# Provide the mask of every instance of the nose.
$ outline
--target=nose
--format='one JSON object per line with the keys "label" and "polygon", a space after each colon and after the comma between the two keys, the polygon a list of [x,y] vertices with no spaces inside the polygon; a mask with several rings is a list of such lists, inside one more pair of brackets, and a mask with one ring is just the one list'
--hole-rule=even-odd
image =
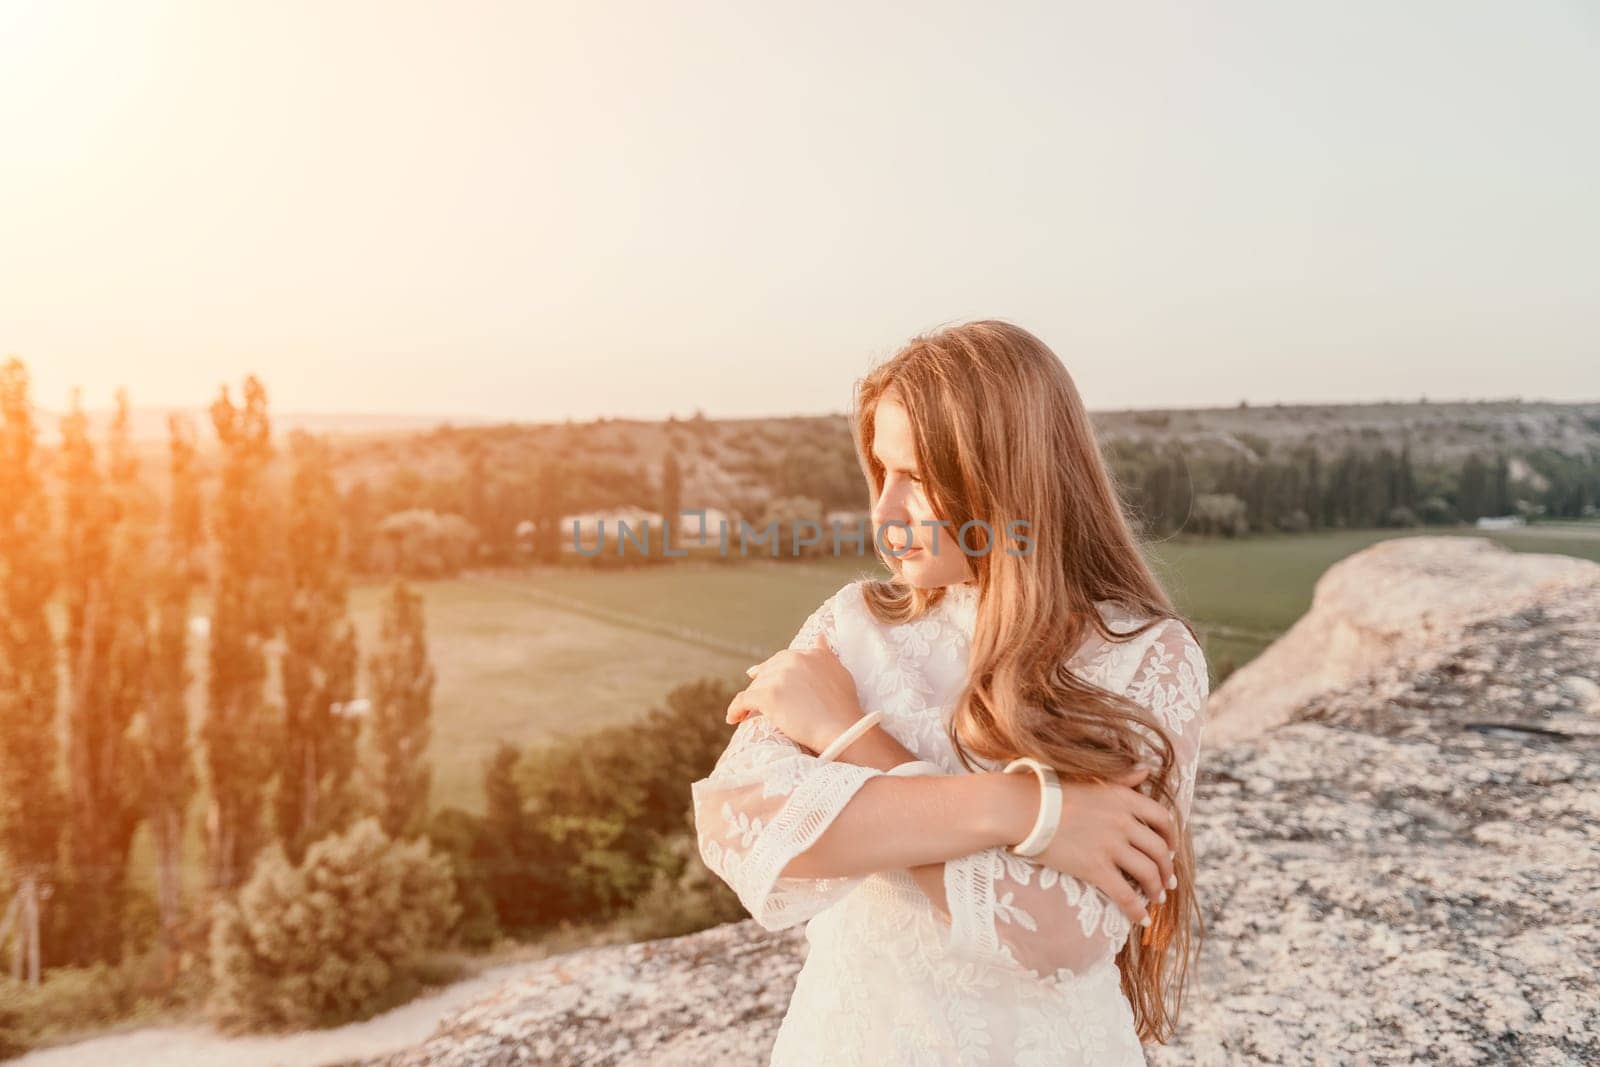
{"label": "nose", "polygon": [[872,535],[886,544],[903,546],[914,542],[914,527],[911,523],[910,513],[906,506],[903,492],[892,486],[886,487],[871,511]]}

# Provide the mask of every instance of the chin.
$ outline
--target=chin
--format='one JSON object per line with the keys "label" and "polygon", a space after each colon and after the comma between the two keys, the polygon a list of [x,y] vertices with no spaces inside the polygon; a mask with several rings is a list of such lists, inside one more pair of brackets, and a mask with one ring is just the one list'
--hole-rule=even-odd
{"label": "chin", "polygon": [[920,588],[936,588],[957,584],[964,580],[965,575],[960,571],[947,566],[946,561],[928,556],[927,551],[922,551],[907,559],[901,560],[898,565],[901,575],[908,584]]}

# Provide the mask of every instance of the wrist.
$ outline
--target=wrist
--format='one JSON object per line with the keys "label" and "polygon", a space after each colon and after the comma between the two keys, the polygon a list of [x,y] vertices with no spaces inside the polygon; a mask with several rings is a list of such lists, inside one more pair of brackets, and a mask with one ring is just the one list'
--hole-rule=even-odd
{"label": "wrist", "polygon": [[987,800],[981,807],[986,817],[986,833],[996,845],[1012,846],[1023,841],[1031,831],[1039,815],[1041,791],[1038,779],[1032,774],[1010,774],[997,771],[983,773],[982,777],[986,780]]}
{"label": "wrist", "polygon": [[902,745],[885,729],[881,721],[857,737],[836,756],[836,761],[850,763],[883,771],[916,759],[916,755]]}

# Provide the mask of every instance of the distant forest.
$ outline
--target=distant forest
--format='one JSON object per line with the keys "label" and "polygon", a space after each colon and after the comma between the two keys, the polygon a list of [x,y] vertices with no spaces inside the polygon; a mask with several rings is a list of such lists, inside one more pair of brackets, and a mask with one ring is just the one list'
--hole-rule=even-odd
{"label": "distant forest", "polygon": [[[444,425],[406,432],[327,432],[328,460],[335,483],[349,568],[356,573],[437,576],[474,564],[499,565],[573,559],[564,516],[629,509],[675,515],[680,509],[717,508],[760,529],[775,518],[825,521],[831,511],[865,512],[869,502],[844,415],[759,419],[711,419],[698,412],[689,418],[524,424]],[[1464,404],[1413,403],[1308,407],[1283,406],[1095,413],[1097,430],[1137,525],[1149,536],[1231,536],[1316,530],[1470,523],[1483,516],[1518,515],[1530,520],[1586,518],[1600,513],[1600,405],[1507,402]],[[201,478],[214,459],[201,444]],[[287,477],[287,462],[273,463],[278,477]],[[591,562],[617,562],[609,552]]]}
{"label": "distant forest", "polygon": [[[1243,536],[1255,533],[1470,523],[1483,516],[1573,519],[1600,514],[1600,406],[1455,405],[1469,415],[1439,420],[1427,404],[1384,408],[1380,428],[1361,422],[1373,409],[1313,409],[1291,421],[1274,409],[1227,411],[1228,421],[1258,424],[1261,431],[1193,427],[1195,413],[1142,412],[1097,417],[1102,443],[1134,517],[1147,536]],[[697,418],[656,422],[605,420],[554,426],[446,427],[410,436],[343,444],[344,501],[358,562],[374,558],[370,544],[380,517],[407,508],[459,515],[482,537],[478,550],[486,560],[557,559],[571,532],[560,528],[561,515],[633,507],[669,514],[681,508],[719,507],[759,526],[777,516],[820,520],[831,511],[866,511],[868,501],[846,420],[842,417],[723,421]],[[534,526],[529,538],[517,538],[518,522]]]}

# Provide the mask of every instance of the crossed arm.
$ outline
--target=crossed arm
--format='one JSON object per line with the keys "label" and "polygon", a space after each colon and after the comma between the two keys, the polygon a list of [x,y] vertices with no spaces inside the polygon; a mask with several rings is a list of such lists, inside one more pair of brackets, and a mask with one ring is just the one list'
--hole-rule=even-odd
{"label": "crossed arm", "polygon": [[943,911],[943,887],[933,885],[945,861],[1024,836],[1028,827],[1012,833],[1019,812],[1031,826],[1032,783],[1021,776],[995,773],[896,777],[887,770],[917,758],[883,729],[869,730],[834,761],[826,764],[757,714],[740,722],[712,774],[691,784],[697,837],[703,861],[738,893],[743,904],[762,925],[774,930],[805,921],[846,894],[870,874],[886,870],[909,869]]}
{"label": "crossed arm", "polygon": [[[906,869],[947,923],[951,921],[945,886],[945,862],[987,848],[1021,841],[1031,827],[1037,804],[1037,784],[1034,777],[989,772],[964,775],[902,776],[883,775],[869,779],[813,845],[797,855],[782,869],[785,875],[804,878],[873,873],[882,870]],[[884,730],[875,728],[854,740],[837,759],[883,772],[918,758]]]}
{"label": "crossed arm", "polygon": [[[872,872],[907,869],[947,925],[951,950],[981,959],[1003,959],[1039,975],[1084,971],[1118,952],[1131,927],[1130,920],[1100,889],[1006,849],[1026,834],[1037,810],[1037,785],[1030,776],[989,773],[912,776],[889,775],[888,769],[917,758],[883,729],[870,730],[827,765],[755,714],[744,720],[710,776],[693,783],[694,814],[702,858],[736,891],[751,914],[768,930],[802,923],[849,893]],[[1179,754],[1178,808],[1186,819],[1192,798],[1207,689],[1204,657],[1183,625],[1170,621],[1155,630],[1124,691],[1164,724]]]}

